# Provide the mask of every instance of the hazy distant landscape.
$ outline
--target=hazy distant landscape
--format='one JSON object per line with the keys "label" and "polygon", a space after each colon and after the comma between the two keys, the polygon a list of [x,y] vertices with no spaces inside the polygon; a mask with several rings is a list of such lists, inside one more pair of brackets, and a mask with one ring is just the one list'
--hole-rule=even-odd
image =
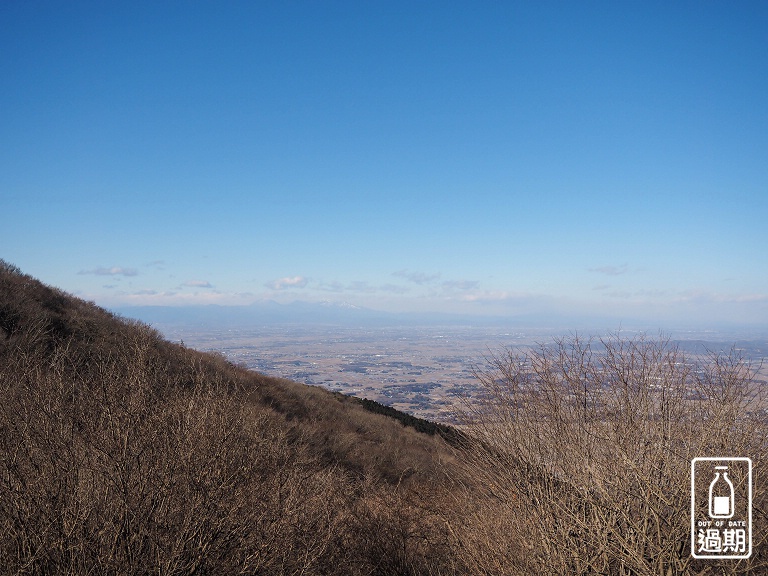
{"label": "hazy distant landscape", "polygon": [[452,420],[452,411],[458,398],[472,395],[477,386],[472,370],[486,366],[485,358],[501,346],[527,346],[534,343],[533,336],[520,333],[503,333],[485,328],[457,327],[391,327],[372,329],[337,326],[273,326],[256,329],[231,330],[160,328],[168,338],[199,350],[222,352],[228,359],[263,373],[378,401],[421,417],[441,421]]}
{"label": "hazy distant landscape", "polygon": [[[121,312],[148,321],[171,340],[201,351],[222,353],[231,361],[262,373],[378,401],[423,418],[453,423],[456,405],[476,393],[479,385],[474,371],[488,369],[492,356],[515,350],[522,354],[529,348],[550,344],[553,338],[569,333],[566,329],[525,327],[506,319],[452,317],[453,324],[444,324],[446,317],[389,315],[372,311],[343,310],[302,304],[295,307],[272,307],[269,314],[247,309],[210,307],[197,309],[125,308]],[[680,331],[661,335],[672,339],[680,348],[695,357],[703,358],[707,351],[727,353],[733,346],[754,364],[765,363],[761,375],[768,376],[768,339],[759,332],[713,329]],[[572,331],[586,338],[608,336],[609,330]],[[624,329],[618,332],[629,339],[638,334],[638,330]],[[651,337],[658,337],[659,333],[645,333]]]}

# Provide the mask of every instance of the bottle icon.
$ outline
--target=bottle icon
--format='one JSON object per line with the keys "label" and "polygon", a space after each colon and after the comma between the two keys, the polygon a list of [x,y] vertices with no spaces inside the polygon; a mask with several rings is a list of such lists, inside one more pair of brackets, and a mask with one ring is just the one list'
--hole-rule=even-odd
{"label": "bottle icon", "polygon": [[728,476],[728,466],[715,466],[715,476],[709,487],[709,516],[712,518],[731,518],[734,514],[734,488],[732,483]]}

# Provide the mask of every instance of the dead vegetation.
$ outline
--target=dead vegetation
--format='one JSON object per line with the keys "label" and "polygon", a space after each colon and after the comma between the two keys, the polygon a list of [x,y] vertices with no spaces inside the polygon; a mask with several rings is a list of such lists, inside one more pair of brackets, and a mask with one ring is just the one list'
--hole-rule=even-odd
{"label": "dead vegetation", "polygon": [[415,484],[428,485],[438,463],[433,454],[445,451],[439,441],[324,391],[261,376],[230,365],[223,357],[202,354],[165,342],[148,326],[118,318],[45,286],[5,265],[0,276],[0,480],[0,572],[11,574],[438,574],[446,564],[440,526],[420,520],[423,514],[409,504]]}
{"label": "dead vegetation", "polygon": [[[714,357],[697,365],[667,341],[614,338],[598,342],[569,337],[520,357],[511,353],[494,358],[494,370],[477,374],[486,394],[466,406],[464,433],[452,436],[453,446],[339,395],[246,371],[215,355],[203,354],[166,342],[150,327],[115,316],[42,284],[0,261],[0,558],[0,573],[40,575],[57,574],[353,574],[579,574],[656,575],[759,573],[765,569],[766,499],[762,471],[766,448],[765,411],[749,365],[736,355]],[[724,453],[751,456],[755,463],[755,551],[751,560],[738,562],[693,562],[688,548],[689,464],[692,457]]]}
{"label": "dead vegetation", "polygon": [[[612,337],[597,341],[585,341],[573,335],[519,357],[513,353],[493,358],[494,369],[477,375],[486,395],[464,412],[473,441],[464,453],[464,482],[472,502],[456,503],[465,507],[455,538],[479,573],[670,575],[709,573],[758,573],[765,569],[766,490],[760,472],[768,446],[763,391],[752,386],[754,368],[736,354],[712,355],[706,362],[694,362],[666,340]],[[697,456],[750,456],[755,463],[755,551],[748,561],[694,561],[690,554],[690,461]]]}

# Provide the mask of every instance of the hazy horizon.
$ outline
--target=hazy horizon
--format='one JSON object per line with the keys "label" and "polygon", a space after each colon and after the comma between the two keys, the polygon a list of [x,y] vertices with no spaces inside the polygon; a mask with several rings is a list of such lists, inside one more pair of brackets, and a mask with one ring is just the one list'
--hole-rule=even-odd
{"label": "hazy horizon", "polygon": [[342,302],[391,313],[436,313],[488,317],[604,318],[615,326],[634,321],[655,329],[730,325],[763,330],[768,327],[768,268],[766,262],[768,199],[768,6],[764,3],[435,3],[154,3],[105,4],[77,2],[7,3],[0,11],[0,64],[5,82],[0,94],[0,192],[5,220],[0,230],[1,257],[41,280],[109,308],[132,306],[247,305],[261,301]]}
{"label": "hazy horizon", "polygon": [[551,338],[577,333],[585,337],[601,337],[619,333],[630,335],[641,333],[651,338],[682,340],[698,339],[719,342],[732,342],[768,338],[768,328],[761,324],[748,324],[729,322],[689,322],[647,317],[619,317],[603,314],[570,312],[566,313],[533,312],[515,315],[470,314],[425,311],[393,312],[328,301],[322,302],[295,301],[284,304],[269,300],[250,304],[230,305],[210,304],[165,306],[161,305],[121,306],[109,308],[115,313],[150,324],[165,333],[194,335],[198,330],[248,330],[283,326],[295,328],[304,327],[310,330],[320,327],[330,330],[336,327],[342,330],[352,327],[367,329],[402,327],[433,329],[456,327],[485,329],[496,328],[501,333],[508,330],[539,336],[547,341]]}

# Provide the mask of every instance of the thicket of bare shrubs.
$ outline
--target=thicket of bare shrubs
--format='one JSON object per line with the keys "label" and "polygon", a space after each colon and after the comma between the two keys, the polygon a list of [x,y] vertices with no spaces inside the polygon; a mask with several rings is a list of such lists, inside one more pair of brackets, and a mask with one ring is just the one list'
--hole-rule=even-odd
{"label": "thicket of bare shrubs", "polygon": [[435,574],[450,562],[445,535],[439,525],[421,521],[424,514],[409,504],[416,479],[426,479],[437,440],[403,428],[400,424],[367,412],[326,392],[268,379],[233,366],[220,357],[201,354],[163,341],[156,332],[140,323],[121,321],[88,304],[52,290],[6,266],[0,272],[0,558],[0,574]]}
{"label": "thicket of bare shrubs", "polygon": [[[492,358],[492,369],[478,374],[484,395],[468,406],[464,415],[472,441],[465,451],[462,499],[454,502],[460,513],[453,517],[454,543],[477,574],[565,574],[670,575],[708,573],[762,573],[768,569],[765,554],[767,495],[763,471],[768,441],[763,390],[754,383],[754,368],[736,354],[712,354],[707,358],[688,358],[666,339],[624,338],[617,335],[605,339],[584,341],[575,335],[517,356],[514,352]],[[693,561],[690,552],[690,462],[694,456],[748,456],[754,460],[754,553],[748,561]]]}

